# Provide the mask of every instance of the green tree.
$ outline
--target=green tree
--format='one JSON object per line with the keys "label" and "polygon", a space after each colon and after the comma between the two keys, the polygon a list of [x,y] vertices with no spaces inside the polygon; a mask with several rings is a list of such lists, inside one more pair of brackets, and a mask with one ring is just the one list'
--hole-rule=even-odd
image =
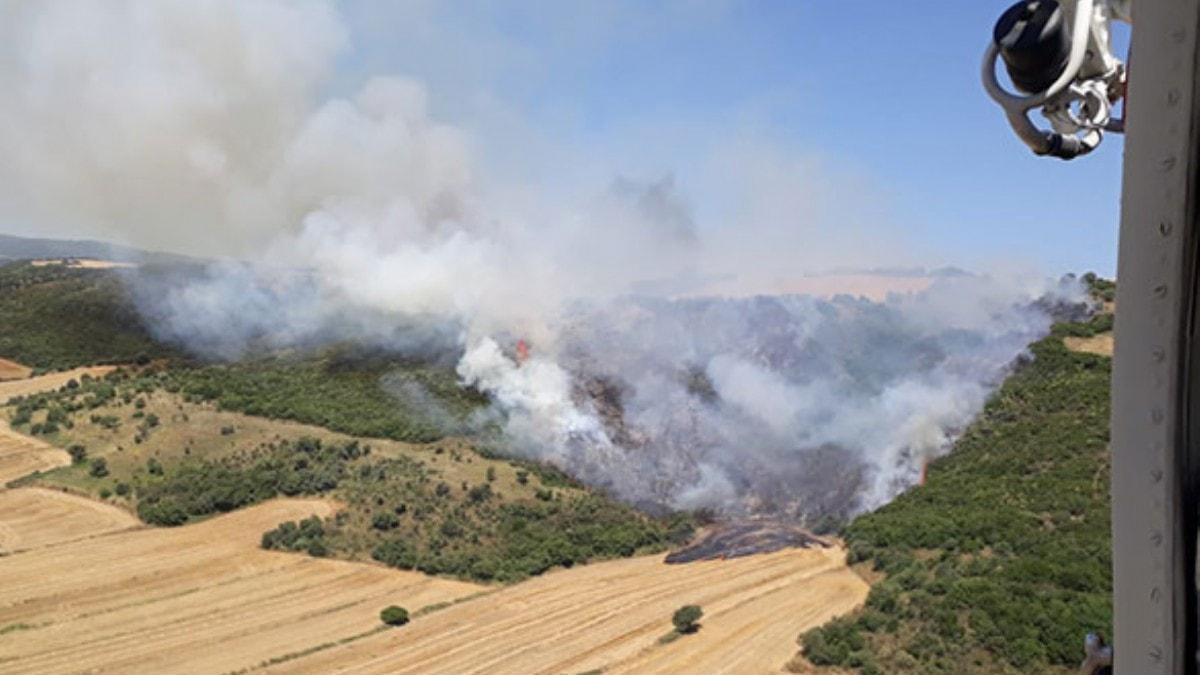
{"label": "green tree", "polygon": [[398,606],[393,605],[387,607],[381,611],[380,618],[383,623],[390,626],[400,626],[409,622],[409,614],[407,610]]}
{"label": "green tree", "polygon": [[109,472],[105,458],[101,457],[97,457],[92,459],[89,472],[92,477],[101,478],[107,476]]}
{"label": "green tree", "polygon": [[694,633],[699,627],[698,622],[703,615],[702,609],[696,605],[685,605],[676,610],[672,617],[672,622],[676,631],[682,634]]}
{"label": "green tree", "polygon": [[73,464],[80,464],[84,462],[87,456],[87,454],[85,446],[78,444],[73,444],[68,449]]}

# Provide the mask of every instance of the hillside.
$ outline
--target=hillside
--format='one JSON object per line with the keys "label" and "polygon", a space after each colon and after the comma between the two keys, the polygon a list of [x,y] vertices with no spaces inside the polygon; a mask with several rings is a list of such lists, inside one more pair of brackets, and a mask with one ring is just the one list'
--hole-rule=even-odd
{"label": "hillside", "polygon": [[[1031,346],[1031,358],[1016,369],[947,456],[930,464],[926,483],[849,525],[844,534],[852,561],[876,581],[863,609],[802,636],[803,653],[812,664],[846,667],[862,673],[997,673],[1073,672],[1082,657],[1082,638],[1090,630],[1111,635],[1111,576],[1108,430],[1110,359],[1092,349],[1069,350],[1063,340],[1089,348],[1111,331],[1112,314],[1105,312],[1085,323],[1058,323],[1051,335]],[[1098,296],[1111,295],[1111,283],[1093,280]],[[797,661],[797,671],[805,672],[804,660]]]}
{"label": "hillside", "polygon": [[185,256],[174,254],[155,252],[93,240],[67,240],[23,237],[0,234],[0,260],[63,259],[96,259],[116,262],[170,264],[185,262],[194,260]]}
{"label": "hillside", "polygon": [[[0,308],[11,308],[15,321],[0,323],[0,355],[43,370],[89,363],[122,362],[127,366],[101,377],[62,373],[42,377],[51,392],[27,379],[0,385],[2,412],[16,430],[37,440],[12,440],[3,461],[11,465],[10,478],[41,469],[21,482],[65,489],[126,507],[147,523],[175,526],[285,495],[323,495],[346,505],[316,529],[283,522],[263,546],[357,560],[374,559],[397,567],[476,580],[511,582],[562,565],[658,550],[691,534],[689,517],[650,518],[546,466],[497,457],[479,446],[483,439],[458,437],[468,417],[487,402],[480,393],[460,387],[450,367],[344,346],[225,364],[201,364],[154,340],[129,305],[116,272],[19,264],[0,267]],[[57,453],[40,450],[37,441],[61,448]]]}
{"label": "hillside", "polygon": [[55,266],[35,266],[26,262],[0,266],[0,314],[4,319],[0,324],[0,356],[31,367],[38,372],[102,363],[131,362],[179,354],[176,350],[155,341],[145,327],[113,271]]}

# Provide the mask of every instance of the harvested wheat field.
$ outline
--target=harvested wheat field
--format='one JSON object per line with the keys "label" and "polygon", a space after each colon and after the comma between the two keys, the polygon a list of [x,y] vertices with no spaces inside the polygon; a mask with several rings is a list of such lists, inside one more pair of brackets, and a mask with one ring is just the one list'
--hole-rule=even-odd
{"label": "harvested wheat field", "polygon": [[[522,673],[569,674],[604,668],[604,673],[776,673],[796,653],[795,637],[802,631],[853,609],[865,600],[868,585],[844,565],[844,550],[836,548],[785,551],[735,559],[668,565],[658,556],[606,562],[555,572],[432,614],[403,627],[273,667],[270,672],[337,673]],[[657,641],[671,631],[670,614],[683,604],[700,604],[704,611],[701,630],[664,645]]]}
{"label": "harvested wheat field", "polygon": [[23,379],[27,378],[32,374],[32,369],[28,367],[10,360],[0,358],[0,381]]}
{"label": "harvested wheat field", "polygon": [[117,507],[62,492],[37,488],[22,488],[14,490],[0,491],[0,554],[9,554],[132,528],[139,527],[141,523],[126,511]]}
{"label": "harvested wheat field", "polygon": [[42,441],[24,436],[12,431],[6,422],[0,419],[0,491],[5,483],[37,471],[43,471],[70,464],[70,457],[66,452]]}
{"label": "harvested wheat field", "polygon": [[334,506],[322,500],[276,500],[197,524],[174,529],[136,529],[0,557],[0,672],[27,673],[109,672],[114,673],[225,673],[237,671],[377,629],[380,608],[398,603],[413,610],[477,593],[482,587],[369,565],[319,559],[297,554],[263,551],[258,546],[261,533],[282,521],[332,513]]}
{"label": "harvested wheat field", "polygon": [[65,385],[72,379],[78,379],[85,375],[93,377],[101,377],[114,370],[116,366],[92,366],[73,369],[20,380],[0,382],[0,401],[5,401],[12,397],[34,394],[41,392],[55,390]]}

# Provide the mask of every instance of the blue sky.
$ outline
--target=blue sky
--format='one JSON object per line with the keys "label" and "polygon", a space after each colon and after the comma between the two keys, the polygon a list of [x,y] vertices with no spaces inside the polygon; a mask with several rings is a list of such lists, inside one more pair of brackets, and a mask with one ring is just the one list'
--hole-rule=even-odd
{"label": "blue sky", "polygon": [[753,136],[759,144],[816,166],[843,190],[836,192],[859,217],[880,218],[917,262],[975,267],[1014,263],[1050,272],[1094,270],[1111,275],[1115,267],[1122,140],[1112,136],[1091,156],[1070,163],[1034,157],[1010,133],[999,110],[985,96],[977,80],[981,53],[1004,2],[960,3],[917,1],[906,3],[759,2],[429,3],[352,2],[341,5],[350,30],[350,46],[341,56],[329,93],[349,92],[374,73],[408,74],[428,84],[434,114],[471,130],[489,158],[516,179],[585,192],[612,174],[654,177],[671,173],[700,218],[720,219],[721,186],[695,174],[707,150],[734,136]]}

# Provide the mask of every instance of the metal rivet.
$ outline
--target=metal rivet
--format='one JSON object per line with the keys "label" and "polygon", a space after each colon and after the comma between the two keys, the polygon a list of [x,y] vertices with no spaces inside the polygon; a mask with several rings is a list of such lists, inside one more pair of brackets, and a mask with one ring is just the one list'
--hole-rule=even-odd
{"label": "metal rivet", "polygon": [[1150,475],[1152,482],[1157,483],[1161,482],[1164,476],[1164,472],[1160,469],[1155,469],[1151,471]]}
{"label": "metal rivet", "polygon": [[1161,661],[1162,657],[1162,650],[1159,646],[1155,645],[1151,645],[1148,651],[1148,657],[1153,661],[1157,663]]}
{"label": "metal rivet", "polygon": [[1166,353],[1164,348],[1160,347],[1155,347],[1151,353],[1152,359],[1156,362],[1160,363],[1164,361]]}
{"label": "metal rivet", "polygon": [[1151,412],[1151,419],[1155,424],[1159,424],[1163,421],[1164,417],[1164,411],[1160,408],[1154,408]]}
{"label": "metal rivet", "polygon": [[1152,292],[1155,297],[1162,299],[1166,297],[1168,292],[1168,288],[1166,284],[1160,284],[1154,288]]}
{"label": "metal rivet", "polygon": [[1175,156],[1167,156],[1160,161],[1160,169],[1165,172],[1169,172],[1175,167],[1177,160]]}
{"label": "metal rivet", "polygon": [[1171,222],[1167,221],[1162,221],[1159,225],[1160,234],[1164,237],[1170,236],[1173,230],[1173,226]]}
{"label": "metal rivet", "polygon": [[1163,541],[1163,534],[1158,531],[1153,531],[1150,536],[1150,540],[1152,544],[1156,547],[1161,546]]}
{"label": "metal rivet", "polygon": [[1150,592],[1150,598],[1152,602],[1158,603],[1161,598],[1161,590],[1157,587],[1153,587]]}

